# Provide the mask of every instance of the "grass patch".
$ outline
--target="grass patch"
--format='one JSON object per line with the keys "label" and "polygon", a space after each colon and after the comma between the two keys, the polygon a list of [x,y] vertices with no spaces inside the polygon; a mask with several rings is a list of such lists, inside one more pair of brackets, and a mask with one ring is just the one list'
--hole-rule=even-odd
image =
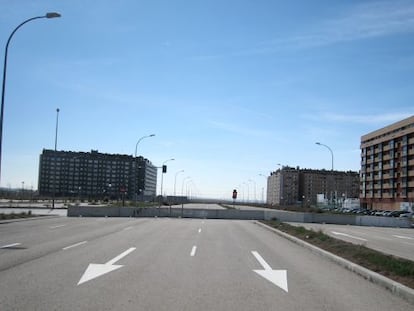
{"label": "grass patch", "polygon": [[275,219],[270,221],[263,221],[265,224],[296,237],[316,246],[341,257],[394,280],[411,288],[414,288],[414,262],[410,260],[388,255],[361,245],[357,245],[340,240],[334,238],[325,234],[321,230],[317,231],[309,230],[303,227],[299,227],[280,222]]}
{"label": "grass patch", "polygon": [[1,213],[0,214],[0,220],[5,220],[14,219],[25,218],[38,217],[35,215],[33,215],[31,211],[26,212],[28,213],[24,212],[18,213],[14,213],[14,212],[9,214]]}

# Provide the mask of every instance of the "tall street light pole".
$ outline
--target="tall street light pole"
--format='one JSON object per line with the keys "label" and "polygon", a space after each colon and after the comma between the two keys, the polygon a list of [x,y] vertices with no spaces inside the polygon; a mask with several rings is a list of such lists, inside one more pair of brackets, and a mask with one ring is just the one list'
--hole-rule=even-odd
{"label": "tall street light pole", "polygon": [[156,135],[154,134],[149,134],[151,135],[144,136],[139,139],[136,144],[135,151],[134,155],[135,155],[136,158],[137,156],[137,151],[138,145],[143,139],[153,137]]}
{"label": "tall street light pole", "polygon": [[[264,177],[266,181],[266,187],[267,189],[267,181],[268,177],[263,174],[260,173],[258,176]],[[265,189],[263,186],[262,189],[262,203],[265,203],[264,194],[264,189]]]}
{"label": "tall street light pole", "polygon": [[182,216],[183,218],[184,197],[184,187],[186,180],[190,180],[189,179],[191,180],[191,178],[192,177],[188,176],[184,178],[182,182],[181,194],[182,198]]}
{"label": "tall street light pole", "polygon": [[331,169],[333,172],[334,168],[334,157],[332,149],[328,146],[319,142],[316,142],[317,145],[323,146],[325,147],[330,151],[331,155]]}
{"label": "tall street light pole", "polygon": [[59,116],[60,109],[58,107],[56,110],[56,123],[55,138],[55,146],[54,150],[57,151],[57,146],[58,132]]}
{"label": "tall street light pole", "polygon": [[[333,172],[334,168],[334,157],[332,149],[328,146],[319,142],[316,142],[317,145],[323,146],[327,148],[330,151],[331,155],[331,170],[332,178],[334,178]],[[336,193],[336,184],[334,180],[333,182],[335,183],[334,186],[334,193]],[[335,206],[335,202],[331,191],[331,199],[334,203]],[[335,195],[336,197],[336,194]]]}
{"label": "tall street light pole", "polygon": [[[134,156],[137,157],[137,149],[139,144],[143,139],[153,137],[156,135],[154,134],[149,134],[151,135],[144,136],[139,139],[136,144]],[[137,204],[138,196],[140,191],[139,190],[139,180],[137,179],[135,183],[135,201]],[[139,167],[138,167],[136,172],[138,171]]]}
{"label": "tall street light pole", "polygon": [[185,171],[183,170],[178,171],[175,175],[174,186],[174,198],[176,195],[176,187],[177,175]]}
{"label": "tall street light pole", "polygon": [[[55,141],[54,150],[56,153],[57,149],[57,144],[58,132],[59,114],[60,110],[58,107],[56,110],[56,124],[55,137]],[[52,209],[56,208],[55,207],[55,190],[56,192],[55,185],[57,184],[54,184],[53,189],[52,205]]]}
{"label": "tall street light pole", "polygon": [[170,159],[169,159],[163,162],[162,164],[161,179],[161,185],[160,194],[162,198],[163,196],[163,182],[164,168],[165,164],[170,161],[174,161],[176,159],[172,158]]}
{"label": "tall street light pole", "polygon": [[54,12],[50,12],[43,16],[39,16],[30,18],[24,21],[15,28],[10,35],[7,41],[5,49],[4,60],[3,72],[2,91],[1,99],[0,118],[0,177],[1,175],[1,167],[2,147],[2,141],[4,110],[6,79],[7,65],[8,51],[9,45],[12,38],[16,31],[25,24],[31,21],[44,18],[55,18],[60,17],[62,16],[58,13]]}
{"label": "tall street light pole", "polygon": [[248,182],[250,182],[254,184],[254,203],[256,203],[256,182],[251,179],[249,179]]}

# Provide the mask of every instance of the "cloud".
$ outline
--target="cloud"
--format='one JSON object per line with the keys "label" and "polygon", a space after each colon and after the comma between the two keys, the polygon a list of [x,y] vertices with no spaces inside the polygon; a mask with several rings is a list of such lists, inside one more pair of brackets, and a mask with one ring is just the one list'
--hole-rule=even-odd
{"label": "cloud", "polygon": [[328,20],[322,21],[321,23],[310,28],[311,30],[295,36],[274,41],[273,44],[277,45],[290,47],[303,48],[328,45],[343,42],[365,39],[397,34],[414,33],[414,2],[404,0],[402,1],[383,1],[359,4],[353,7],[344,14],[340,15]]}
{"label": "cloud", "polygon": [[343,13],[321,21],[312,25],[306,25],[307,28],[298,33],[281,36],[258,43],[254,43],[251,47],[239,47],[235,50],[226,52],[209,55],[200,55],[193,58],[197,60],[208,60],[229,57],[260,55],[272,54],[281,51],[312,48],[353,41],[393,35],[414,33],[414,2],[406,0],[395,1],[381,1],[366,3],[360,3],[351,7],[347,10],[343,10]]}
{"label": "cloud", "polygon": [[334,122],[352,123],[365,124],[372,124],[393,123],[399,121],[412,116],[414,112],[412,113],[407,112],[401,113],[388,113],[372,115],[367,114],[361,115],[353,115],[334,113],[325,112],[318,115],[307,116],[307,118],[318,120],[322,120]]}

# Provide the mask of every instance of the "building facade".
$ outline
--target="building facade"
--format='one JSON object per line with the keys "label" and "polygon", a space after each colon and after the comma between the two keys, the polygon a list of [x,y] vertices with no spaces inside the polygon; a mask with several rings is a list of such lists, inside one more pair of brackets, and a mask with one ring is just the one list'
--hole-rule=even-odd
{"label": "building facade", "polygon": [[271,173],[267,180],[267,204],[274,205],[291,205],[296,204],[299,200],[299,170],[294,168],[286,167],[282,168]]}
{"label": "building facade", "polygon": [[336,202],[348,198],[357,198],[359,195],[359,176],[358,172],[351,172],[318,170],[294,168],[285,166],[273,172],[268,176],[267,199],[267,203],[271,205],[292,205],[296,204],[313,205],[317,204],[317,197],[322,194],[324,198],[332,202]]}
{"label": "building facade", "polygon": [[361,157],[360,198],[362,206],[370,209],[383,210],[398,210],[414,204],[414,115],[408,118],[365,135],[361,137]]}
{"label": "building facade", "polygon": [[135,199],[139,196],[156,196],[157,169],[149,160],[142,157],[134,157],[126,155],[109,154],[99,153],[98,151],[84,152],[58,151],[44,149],[40,156],[39,167],[39,179],[38,183],[39,195],[44,196],[49,196],[51,195],[72,197],[101,199],[102,198],[117,198],[124,197],[130,199]]}

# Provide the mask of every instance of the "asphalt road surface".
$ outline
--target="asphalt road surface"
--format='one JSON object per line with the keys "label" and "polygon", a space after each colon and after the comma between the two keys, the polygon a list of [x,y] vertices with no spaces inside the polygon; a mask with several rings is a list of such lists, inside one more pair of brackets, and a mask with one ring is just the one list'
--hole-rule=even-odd
{"label": "asphalt road surface", "polygon": [[58,217],[0,224],[0,310],[7,310],[227,310],[381,310],[412,310],[413,306],[382,288],[373,284],[325,259],[249,221],[153,218],[149,219],[123,218],[77,218]]}
{"label": "asphalt road surface", "polygon": [[407,228],[395,228],[373,227],[343,225],[325,224],[302,223],[290,223],[290,224],[303,227],[317,231],[321,230],[332,237],[356,244],[362,245],[379,251],[385,253],[408,259],[414,261],[414,230]]}

